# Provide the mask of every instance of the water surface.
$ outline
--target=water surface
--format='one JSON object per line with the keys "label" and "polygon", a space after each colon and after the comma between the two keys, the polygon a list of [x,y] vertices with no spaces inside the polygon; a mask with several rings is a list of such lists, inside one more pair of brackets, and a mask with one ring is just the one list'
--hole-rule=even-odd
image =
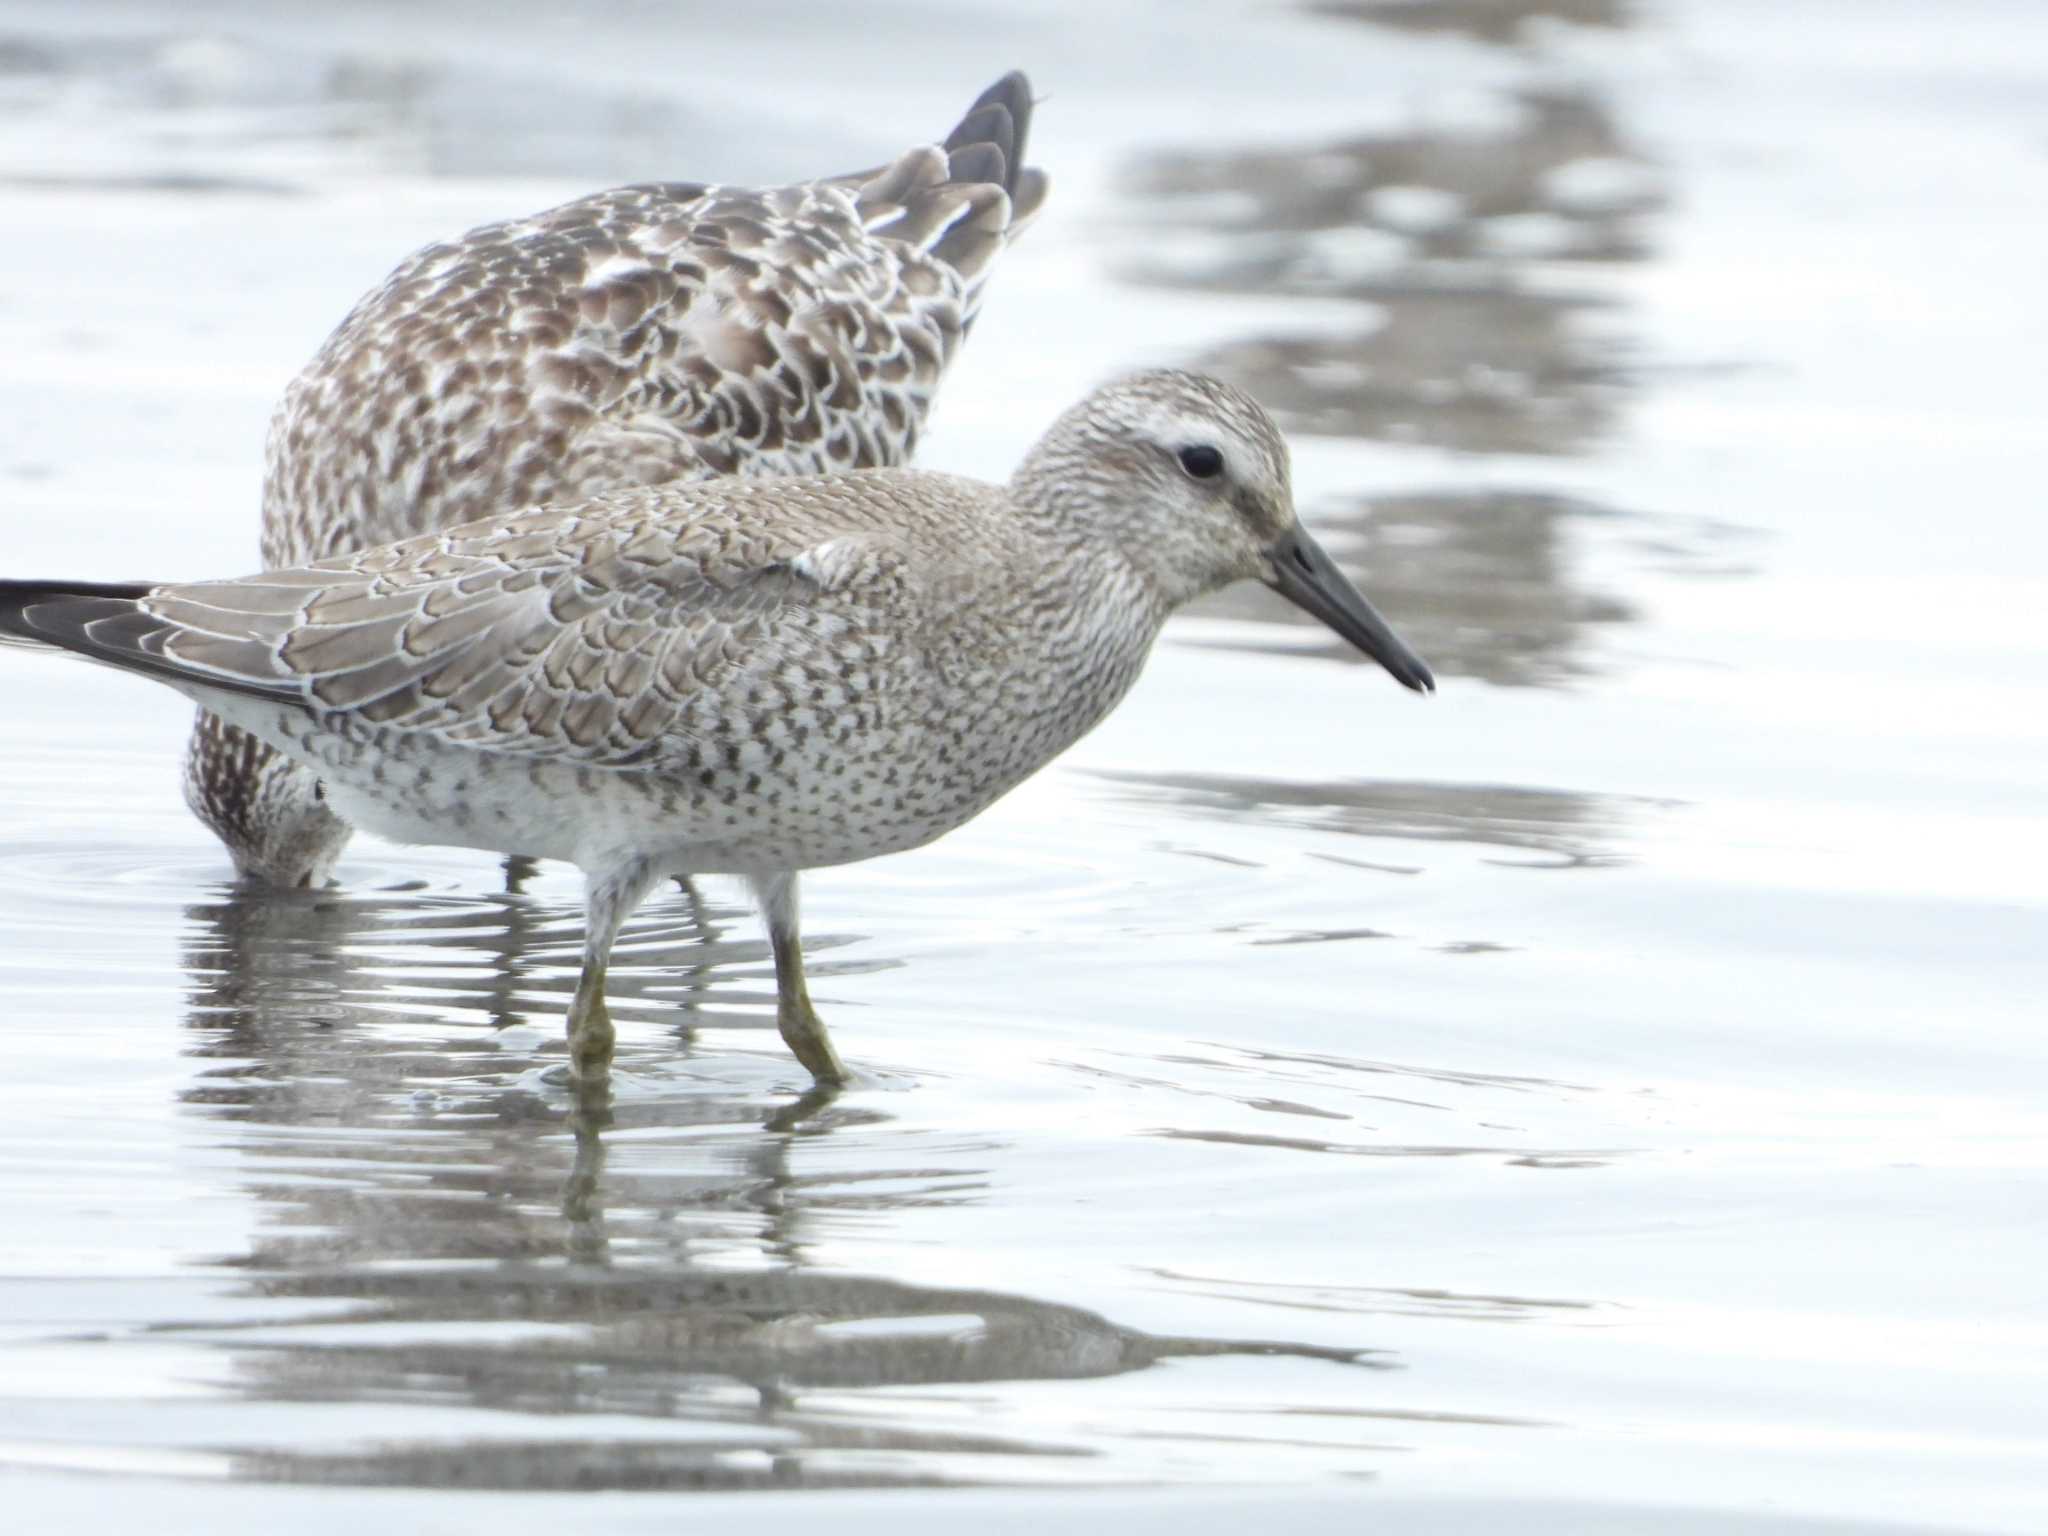
{"label": "water surface", "polygon": [[625,1529],[707,1515],[896,1528],[1093,1516],[1129,1530],[1387,1524],[1414,1531],[2039,1531],[2048,1520],[2042,1429],[2045,750],[2039,352],[2048,338],[2048,26],[2026,6],[1519,3],[863,8],[785,5],[770,20],[644,3],[600,14],[449,2],[407,9],[0,5],[0,459],[9,570],[115,577],[213,575],[250,565],[268,404],[351,300],[418,243],[616,180],[836,171],[943,129],[988,78],[1022,64],[1047,96],[1034,139],[1055,199],[1004,268],[940,409],[925,462],[1000,477],[1055,411],[1114,368],[1194,361],[1254,387],[1288,422],[1308,521],[1439,669],[1439,697],[1410,698],[1259,590],[1231,591],[1178,622],[1128,705],[1057,767],[941,845],[807,883],[813,988],[861,1085],[816,1096],[775,1038],[766,939],[731,890],[663,894],[634,919],[614,964],[623,1084],[608,1117],[580,1115],[553,1080],[582,921],[574,872],[552,867],[511,895],[488,857],[358,842],[332,891],[250,899],[177,797],[182,705],[135,682],[11,653],[0,658],[0,980],[12,1059],[0,1082],[0,1483],[27,1530],[150,1510],[154,1529],[552,1526],[569,1515]]}

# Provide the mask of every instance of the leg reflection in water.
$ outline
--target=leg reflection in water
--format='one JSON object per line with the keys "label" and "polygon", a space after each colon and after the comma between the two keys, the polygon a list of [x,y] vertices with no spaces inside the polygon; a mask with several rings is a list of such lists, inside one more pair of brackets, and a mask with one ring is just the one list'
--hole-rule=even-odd
{"label": "leg reflection in water", "polygon": [[[908,1134],[867,1095],[786,1091],[799,1069],[776,1055],[749,1081],[635,1072],[629,1050],[617,1093],[579,1101],[546,1075],[580,934],[571,904],[404,894],[222,897],[190,910],[191,1052],[214,1063],[183,1101],[249,1168],[238,1187],[255,1205],[247,1248],[218,1261],[239,1278],[224,1307],[247,1321],[201,1318],[167,1329],[221,1352],[229,1393],[271,1406],[262,1443],[232,1447],[231,1476],[291,1482],[560,1489],[892,1485],[1047,1476],[1047,1457],[1072,1458],[1076,1476],[1100,1477],[1104,1445],[987,1427],[987,1384],[1109,1379],[1187,1355],[1289,1354],[1358,1367],[1384,1363],[1371,1351],[1150,1335],[1058,1301],[845,1272],[847,1248],[899,1220],[985,1204],[1004,1146],[980,1132]],[[745,985],[767,1045],[763,946],[726,945],[676,897],[655,902],[621,940],[613,997],[635,997],[623,974],[672,987],[678,958],[695,954],[687,996],[707,1019],[721,991]],[[305,1404],[361,1407],[361,1429],[336,1443],[328,1429],[294,1429]],[[475,1433],[476,1412],[520,1415],[513,1432]]]}

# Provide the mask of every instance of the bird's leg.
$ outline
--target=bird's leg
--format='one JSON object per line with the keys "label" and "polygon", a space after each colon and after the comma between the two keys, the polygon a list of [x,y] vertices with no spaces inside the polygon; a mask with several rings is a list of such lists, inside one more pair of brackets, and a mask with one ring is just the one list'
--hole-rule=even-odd
{"label": "bird's leg", "polygon": [[809,999],[802,962],[798,923],[797,875],[793,870],[755,878],[752,882],[769,930],[777,977],[777,1023],[781,1035],[794,1054],[821,1084],[835,1086],[848,1082],[848,1075]]}
{"label": "bird's leg", "polygon": [[572,1079],[594,1086],[608,1081],[616,1035],[603,999],[610,951],[625,920],[650,891],[658,875],[647,861],[638,860],[604,871],[587,873],[587,917],[582,969],[566,1023]]}

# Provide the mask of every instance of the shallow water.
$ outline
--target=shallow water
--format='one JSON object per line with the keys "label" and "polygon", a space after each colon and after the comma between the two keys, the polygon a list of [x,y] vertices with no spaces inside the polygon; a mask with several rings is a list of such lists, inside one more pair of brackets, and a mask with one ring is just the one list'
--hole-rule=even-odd
{"label": "shallow water", "polygon": [[359,842],[331,892],[249,901],[177,798],[182,705],[126,679],[0,655],[0,973],[11,1061],[0,1083],[0,1482],[20,1530],[149,1515],[151,1529],[507,1526],[670,1524],[708,1506],[756,1523],[1009,1527],[1082,1508],[1124,1529],[1353,1528],[1362,1514],[1414,1531],[2038,1530],[2044,1527],[2044,832],[2040,345],[2048,341],[2048,19],[1997,4],[1332,4],[1320,12],[1215,4],[782,11],[776,30],[647,3],[606,14],[469,5],[253,20],[225,5],[0,8],[0,462],[10,570],[172,578],[248,566],[268,402],[355,295],[417,243],[612,180],[822,172],[941,130],[988,77],[1022,63],[1047,97],[1034,136],[1055,200],[1008,263],[944,400],[925,463],[999,476],[1058,408],[1113,368],[1192,359],[1246,381],[1289,418],[1304,513],[1445,679],[1419,702],[1254,590],[1178,621],[1135,696],[1061,765],[932,850],[816,876],[806,886],[813,987],[861,1084],[820,1100],[774,1038],[766,940],[732,891],[663,895],[634,921],[613,968],[624,1081],[608,1122],[581,1120],[551,1078],[580,932],[576,880],[556,867],[507,896],[491,859]]}

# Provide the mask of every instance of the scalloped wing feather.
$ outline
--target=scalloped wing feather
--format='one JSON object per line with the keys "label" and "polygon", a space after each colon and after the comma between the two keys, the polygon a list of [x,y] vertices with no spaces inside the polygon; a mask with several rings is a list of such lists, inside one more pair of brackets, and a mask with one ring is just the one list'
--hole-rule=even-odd
{"label": "scalloped wing feather", "polygon": [[834,640],[865,615],[855,590],[904,573],[891,541],[876,533],[839,534],[807,546],[723,523],[675,526],[655,519],[570,513],[532,514],[501,525],[473,525],[390,549],[242,579],[157,588],[141,601],[162,655],[196,684],[263,692],[321,715],[438,737],[477,749],[628,768],[658,754],[691,705],[711,697],[741,705],[795,663],[829,658]]}

